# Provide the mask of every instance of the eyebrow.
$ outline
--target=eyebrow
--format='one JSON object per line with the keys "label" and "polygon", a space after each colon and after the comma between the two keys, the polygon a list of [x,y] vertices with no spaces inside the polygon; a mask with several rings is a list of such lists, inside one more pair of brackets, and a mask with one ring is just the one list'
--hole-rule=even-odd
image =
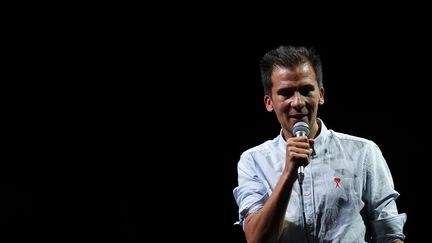
{"label": "eyebrow", "polygon": [[283,87],[277,90],[279,93],[279,91],[294,90],[296,89],[301,90],[307,89],[310,90],[314,90],[315,88],[315,86],[311,84],[307,84],[299,87],[287,87],[289,86]]}

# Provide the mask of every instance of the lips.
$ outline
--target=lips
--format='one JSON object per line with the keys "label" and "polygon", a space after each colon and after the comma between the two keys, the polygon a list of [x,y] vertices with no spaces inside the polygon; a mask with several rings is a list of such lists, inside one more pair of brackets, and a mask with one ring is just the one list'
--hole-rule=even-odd
{"label": "lips", "polygon": [[308,115],[306,114],[289,114],[288,117],[291,118],[300,119]]}

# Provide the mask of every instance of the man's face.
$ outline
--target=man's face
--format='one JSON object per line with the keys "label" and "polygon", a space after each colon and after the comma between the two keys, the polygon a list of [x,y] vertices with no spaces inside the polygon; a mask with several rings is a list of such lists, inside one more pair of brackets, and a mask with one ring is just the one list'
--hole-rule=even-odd
{"label": "man's face", "polygon": [[267,95],[264,98],[265,104],[268,111],[275,111],[278,120],[284,130],[291,131],[294,124],[300,121],[305,122],[313,129],[317,130],[318,126],[315,124],[317,115],[318,105],[324,103],[324,89],[318,87],[318,82],[314,71],[310,64],[303,64],[293,68],[279,67],[274,67],[271,77],[273,84],[271,92],[271,97]]}

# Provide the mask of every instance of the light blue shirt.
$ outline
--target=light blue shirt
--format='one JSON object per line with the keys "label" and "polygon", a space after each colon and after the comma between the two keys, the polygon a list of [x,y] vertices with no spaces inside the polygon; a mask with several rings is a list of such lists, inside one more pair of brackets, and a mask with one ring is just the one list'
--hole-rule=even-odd
{"label": "light blue shirt", "polygon": [[[309,242],[340,242],[344,243],[365,242],[392,242],[397,239],[405,239],[403,229],[406,219],[406,213],[399,214],[394,200],[400,195],[394,188],[392,177],[387,164],[378,146],[372,141],[362,138],[340,133],[327,129],[322,120],[317,120],[321,125],[321,132],[315,139],[314,152],[309,165],[304,168],[303,195]],[[246,151],[241,155],[238,165],[238,185],[232,192],[239,208],[240,225],[243,225],[245,215],[256,211],[263,207],[276,185],[285,165],[286,142],[281,134],[275,138]],[[279,242],[306,242],[298,180],[293,187],[290,199],[285,216],[284,233]],[[371,229],[366,234],[366,224]],[[374,235],[372,241],[368,238],[370,234]]]}

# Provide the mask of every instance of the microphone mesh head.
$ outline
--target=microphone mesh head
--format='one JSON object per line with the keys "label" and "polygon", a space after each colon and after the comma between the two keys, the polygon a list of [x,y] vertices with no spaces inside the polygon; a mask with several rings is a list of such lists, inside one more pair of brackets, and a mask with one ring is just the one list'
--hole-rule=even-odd
{"label": "microphone mesh head", "polygon": [[298,122],[294,124],[293,129],[293,134],[296,136],[301,135],[308,136],[310,132],[310,130],[308,124],[304,122]]}

